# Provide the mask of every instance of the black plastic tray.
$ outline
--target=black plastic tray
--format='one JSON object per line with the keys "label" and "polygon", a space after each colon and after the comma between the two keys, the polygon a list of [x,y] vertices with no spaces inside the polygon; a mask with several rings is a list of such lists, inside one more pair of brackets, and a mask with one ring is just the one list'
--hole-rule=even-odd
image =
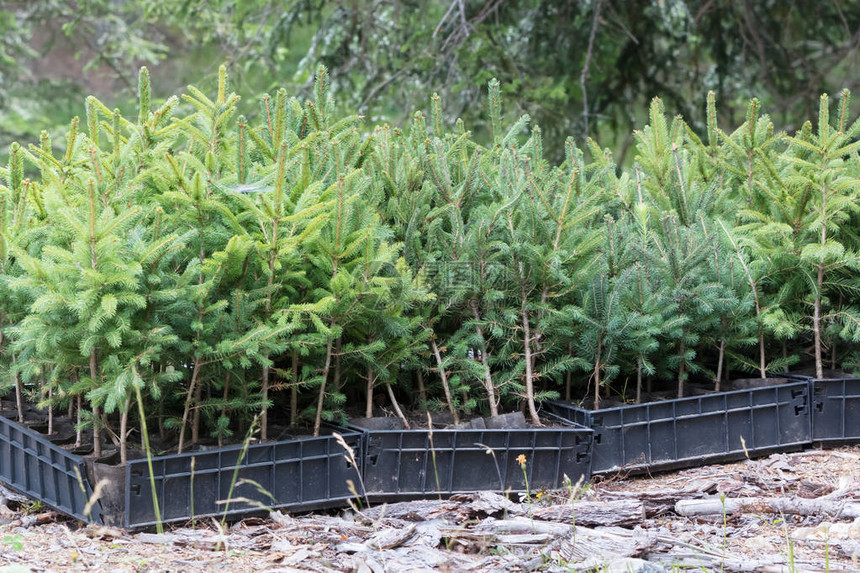
{"label": "black plastic tray", "polygon": [[51,443],[45,436],[0,415],[0,479],[8,486],[61,512],[87,522],[101,524],[101,508],[98,501],[94,502],[87,514],[83,512],[92,493],[83,458]]}
{"label": "black plastic tray", "polygon": [[597,473],[625,470],[635,473],[647,470],[667,470],[741,458],[750,455],[803,447],[811,442],[810,388],[808,382],[789,382],[782,385],[723,392],[700,396],[590,411],[563,402],[551,401],[543,403],[544,410],[594,429],[592,472]]}
{"label": "black plastic tray", "polygon": [[833,445],[860,441],[860,378],[841,378],[837,379],[814,379],[809,382],[812,395],[812,434],[813,442],[827,443]]}
{"label": "black plastic tray", "polygon": [[[569,426],[564,428],[547,428],[498,430],[476,429],[408,430],[365,431],[366,447],[363,465],[364,483],[370,500],[396,500],[481,491],[520,492],[563,487],[566,474],[575,484],[581,476],[587,481],[590,477],[592,431],[586,428]],[[528,486],[520,461],[525,458]]]}
{"label": "black plastic tray", "polygon": [[[230,488],[243,446],[231,446],[209,451],[160,456],[152,459],[156,490],[162,522],[174,522],[214,516],[234,517],[280,508],[296,511],[307,511],[347,505],[346,500],[353,497],[347,481],[353,482],[355,490],[360,490],[358,469],[349,462],[345,450],[332,435],[313,438],[305,438],[251,445],[238,466],[238,472],[232,494]],[[125,469],[125,502],[120,515],[113,515],[104,520],[129,529],[156,525],[149,470],[145,459],[129,461]],[[355,450],[356,461],[360,460],[362,449],[361,434],[345,430],[342,434],[344,441]],[[229,507],[224,503],[229,498]]]}

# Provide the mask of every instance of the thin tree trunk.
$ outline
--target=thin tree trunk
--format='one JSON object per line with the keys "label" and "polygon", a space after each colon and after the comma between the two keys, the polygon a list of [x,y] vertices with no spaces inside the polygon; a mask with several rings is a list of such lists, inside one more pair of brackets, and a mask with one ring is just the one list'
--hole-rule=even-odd
{"label": "thin tree trunk", "polygon": [[534,396],[534,386],[532,362],[531,341],[530,326],[528,316],[528,312],[525,306],[526,300],[525,295],[523,295],[523,306],[521,311],[524,334],[524,344],[526,375],[526,397],[529,416],[533,424],[540,426],[541,424],[535,405]]}
{"label": "thin tree trunk", "polygon": [[267,404],[269,392],[269,385],[270,369],[268,366],[264,366],[262,370],[261,383],[261,396],[263,404],[260,415],[260,440],[263,442],[267,441],[268,429],[268,408]]}
{"label": "thin tree trunk", "polygon": [[[487,392],[490,411],[490,415],[495,417],[499,414],[497,397],[490,370],[488,360],[488,346],[481,327],[476,322],[476,331],[480,340],[484,347],[480,350],[482,364],[484,368],[485,376],[485,387]],[[476,321],[481,321],[476,302],[473,298],[470,303],[473,316]]]}
{"label": "thin tree trunk", "polygon": [[22,385],[20,375],[21,374],[16,371],[14,375],[14,381],[16,401],[18,424],[24,424],[24,411],[23,396]]}
{"label": "thin tree trunk", "polygon": [[724,360],[725,348],[725,340],[723,339],[720,343],[718,358],[718,363],[715,381],[715,392],[719,392],[721,387],[722,376]]}
{"label": "thin tree trunk", "polygon": [[338,337],[335,345],[334,354],[333,388],[338,392],[342,389],[341,370],[341,359],[342,341],[342,337]]}
{"label": "thin tree trunk", "polygon": [[[759,357],[760,378],[766,378],[766,361],[764,333],[761,318],[761,307],[758,292],[757,283],[753,278],[749,268],[730,234],[729,237],[738,252],[738,259],[746,275],[748,283],[752,291],[754,300],[755,314],[758,327]],[[748,185],[751,185],[752,179],[752,172],[750,171],[748,175]]]}
{"label": "thin tree trunk", "polygon": [[570,402],[571,398],[572,372],[568,370],[565,376],[565,401]]}
{"label": "thin tree trunk", "polygon": [[298,372],[299,368],[298,351],[293,350],[292,354],[291,375],[290,411],[290,425],[294,427],[297,423],[298,413]]}
{"label": "thin tree trunk", "polygon": [[[222,398],[224,405],[221,410],[220,415],[222,418],[227,416],[227,408],[226,404],[229,397],[230,381],[230,373],[228,372],[225,377],[224,389],[222,394]],[[223,447],[223,437],[219,432],[218,439],[218,447]]]}
{"label": "thin tree trunk", "polygon": [[[159,440],[164,441],[166,434],[166,430],[164,420],[165,419],[163,405],[163,399],[160,399],[155,406],[155,414],[157,418],[158,432]],[[145,451],[145,442],[148,441],[148,435],[145,440],[143,435],[141,437],[141,449]],[[161,364],[158,369],[159,373],[163,373],[165,365]],[[145,425],[145,420],[141,420],[141,425]]]}
{"label": "thin tree trunk", "polygon": [[[240,416],[238,421],[239,431],[238,433],[243,436],[247,434],[248,429],[248,425],[246,420],[244,416]],[[241,387],[242,397],[241,395],[243,405],[249,401],[248,384],[242,384]]]}
{"label": "thin tree trunk", "polygon": [[48,435],[53,435],[53,424],[54,420],[52,403],[53,389],[49,387],[48,394],[48,401],[49,403],[47,411],[48,419]]}
{"label": "thin tree trunk", "polygon": [[[318,437],[321,426],[327,377],[330,369],[332,356],[333,342],[329,341],[326,347],[326,357],[322,375],[322,379],[319,390],[314,425],[313,436]],[[331,326],[333,326],[333,320]]]}
{"label": "thin tree trunk", "polygon": [[126,465],[128,457],[127,453],[128,451],[127,445],[128,421],[131,399],[129,395],[126,400],[124,410],[120,412],[120,461],[121,465]]}
{"label": "thin tree trunk", "polygon": [[77,448],[82,446],[82,431],[81,427],[82,417],[82,399],[80,393],[76,397],[76,436],[75,447]]}
{"label": "thin tree trunk", "polygon": [[101,426],[102,421],[100,409],[97,405],[92,407],[93,427],[93,455],[97,458],[101,457],[102,453]]}
{"label": "thin tree trunk", "polygon": [[[373,415],[373,395],[375,379],[373,368],[369,366],[367,367],[366,390],[366,409],[365,416],[370,419]],[[373,336],[368,336],[367,342],[369,346],[373,341]]]}
{"label": "thin tree trunk", "polygon": [[[823,378],[822,344],[821,335],[821,291],[823,286],[824,272],[824,267],[819,264],[817,275],[817,284],[818,290],[816,293],[814,301],[813,324],[816,378]],[[825,232],[822,229],[822,234]]]}
{"label": "thin tree trunk", "polygon": [[[272,231],[269,255],[269,270],[267,282],[268,290],[266,297],[265,311],[267,322],[270,317],[272,310],[272,288],[274,284],[275,262],[278,256],[278,241],[279,219],[275,218],[272,223]],[[267,405],[269,393],[270,371],[269,366],[264,366],[262,372],[261,389],[263,404],[262,410],[260,416],[260,438],[263,442],[267,441],[268,431],[268,405]],[[280,209],[282,205],[275,205],[276,209]],[[282,188],[279,184],[278,189]]]}
{"label": "thin tree trunk", "polygon": [[431,335],[430,341],[432,350],[436,360],[437,368],[443,387],[443,389],[447,403],[455,424],[459,424],[459,417],[453,403],[453,400],[448,381],[447,374],[442,364],[442,360],[440,352],[435,340]]}
{"label": "thin tree trunk", "polygon": [[411,429],[410,425],[407,419],[403,413],[396,398],[392,388],[390,384],[386,383],[385,385],[389,398],[394,409],[397,415],[402,421],[404,425],[405,429]]}
{"label": "thin tree trunk", "polygon": [[373,399],[374,377],[374,373],[372,368],[368,367],[367,371],[366,386],[366,404],[365,417],[370,418],[373,416]]}
{"label": "thin tree trunk", "polygon": [[680,355],[681,357],[679,365],[678,376],[678,389],[677,398],[684,398],[684,386],[686,371],[686,363],[683,357],[685,353],[685,345],[682,340],[680,348]]}
{"label": "thin tree trunk", "polygon": [[[824,279],[824,265],[817,265],[817,290],[815,294],[814,304],[813,327],[814,334],[816,378],[823,378],[822,342],[821,323],[821,310],[822,294]],[[827,189],[826,183],[822,186],[821,219],[820,244],[822,248],[826,246],[827,228],[827,219],[826,214],[827,204]]]}
{"label": "thin tree trunk", "polygon": [[761,309],[756,282],[753,280],[749,270],[742,256],[739,259],[747,275],[749,284],[752,290],[754,298],[756,318],[758,326],[759,360],[760,378],[766,378],[766,362],[765,339],[764,332],[761,320]]}
{"label": "thin tree trunk", "polygon": [[637,368],[636,366],[637,373],[636,396],[636,403],[641,405],[642,399],[642,383],[643,379],[642,372],[642,365],[641,360],[637,360]]}
{"label": "thin tree trunk", "polygon": [[[93,453],[96,458],[101,457],[102,453],[101,431],[100,424],[100,414],[99,407],[94,405],[92,408],[93,422]],[[98,384],[99,379],[96,349],[92,349],[89,359],[90,374],[93,385]]]}
{"label": "thin tree trunk", "polygon": [[602,341],[598,341],[597,354],[593,371],[593,377],[595,386],[594,395],[594,402],[593,409],[597,411],[600,407],[600,390],[601,386],[600,369],[600,364],[602,352]]}
{"label": "thin tree trunk", "polygon": [[202,384],[198,383],[194,393],[194,400],[195,406],[192,415],[192,425],[191,444],[199,444],[200,422],[200,407],[202,396]]}
{"label": "thin tree trunk", "polygon": [[[89,191],[89,234],[91,267],[94,271],[97,267],[96,238],[96,213],[95,190],[92,182],[90,182]],[[100,410],[98,406],[93,405],[92,409],[93,421],[93,453],[96,458],[101,457],[102,453],[101,431],[100,424]],[[100,382],[98,369],[97,352],[94,347],[89,356],[89,362],[90,374],[93,386],[97,386]]]}
{"label": "thin tree trunk", "polygon": [[837,340],[835,336],[831,343],[831,369],[836,371],[837,365]]}
{"label": "thin tree trunk", "polygon": [[426,403],[427,399],[426,389],[424,383],[423,375],[422,371],[420,369],[416,370],[418,390],[419,400],[420,403]]}
{"label": "thin tree trunk", "polygon": [[193,366],[192,376],[186,394],[186,398],[180,430],[179,440],[177,449],[177,453],[182,453],[185,442],[185,433],[189,415],[196,386],[199,372],[201,366],[199,358],[195,358]]}

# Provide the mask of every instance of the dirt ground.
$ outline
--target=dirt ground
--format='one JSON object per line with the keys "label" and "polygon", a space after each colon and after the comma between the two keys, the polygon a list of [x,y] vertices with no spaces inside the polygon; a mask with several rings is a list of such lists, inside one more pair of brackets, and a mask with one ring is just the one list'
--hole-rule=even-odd
{"label": "dirt ground", "polygon": [[[96,526],[85,526],[7,494],[9,501],[0,508],[0,573],[58,571],[190,571],[352,571],[362,573],[414,571],[604,571],[609,572],[712,571],[860,571],[860,446],[826,450],[809,450],[723,465],[714,465],[651,476],[595,478],[591,484],[571,490],[533,492],[529,500],[510,500],[494,494],[459,495],[449,499],[405,502],[323,514],[289,516],[278,512],[265,519],[254,518],[221,527],[213,521],[168,528],[165,533],[124,531]],[[701,516],[679,516],[682,504],[718,500],[724,494],[723,511]],[[767,500],[784,500],[779,511],[768,508]],[[803,500],[814,501],[822,510],[810,510]],[[747,503],[732,510],[732,500]],[[629,516],[615,508],[629,508]]]}

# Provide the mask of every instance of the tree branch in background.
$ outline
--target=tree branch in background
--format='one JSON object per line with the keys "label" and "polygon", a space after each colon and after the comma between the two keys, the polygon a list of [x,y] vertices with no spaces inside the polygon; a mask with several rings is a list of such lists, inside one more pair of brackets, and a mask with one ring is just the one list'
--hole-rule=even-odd
{"label": "tree branch in background", "polygon": [[584,135],[588,137],[589,131],[589,113],[586,82],[588,77],[589,68],[592,60],[595,39],[600,20],[600,15],[602,0],[595,0],[593,11],[594,10],[591,30],[584,64],[580,76],[580,81],[583,103],[583,114]]}

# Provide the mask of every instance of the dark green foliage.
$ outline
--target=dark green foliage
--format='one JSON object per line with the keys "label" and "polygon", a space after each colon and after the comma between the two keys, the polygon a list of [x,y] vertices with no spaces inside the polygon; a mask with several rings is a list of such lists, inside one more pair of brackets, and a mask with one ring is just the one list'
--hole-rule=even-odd
{"label": "dark green foliage", "polygon": [[328,71],[320,66],[311,100],[289,97],[283,89],[259,99],[260,113],[245,115],[222,67],[213,97],[194,87],[160,105],[152,102],[148,72],[140,72],[136,123],[88,97],[85,128],[73,119],[63,154],[56,154],[46,133],[38,146],[12,146],[0,189],[0,355],[3,385],[22,399],[27,390],[45,406],[71,408],[96,437],[117,435],[124,456],[138,400],[145,400],[162,438],[179,446],[242,435],[259,418],[262,439],[276,438],[287,424],[319,433],[322,423],[390,408],[409,423],[402,405],[447,409],[455,421],[464,413],[492,414],[522,406],[537,424],[539,402],[565,388],[584,389],[593,383],[595,405],[613,393],[639,400],[652,385],[671,381],[682,396],[690,382],[720,382],[740,372],[773,373],[803,359],[809,345],[818,367],[855,364],[860,328],[857,294],[859,124],[850,117],[847,91],[833,120],[823,97],[817,125],[786,137],[752,101],[744,124],[731,134],[717,127],[715,101],[708,99],[709,134],[703,142],[680,117],[668,121],[659,99],[651,105],[650,123],[637,132],[637,165],[620,172],[611,155],[589,139],[586,154],[568,139],[562,162],[547,161],[542,130],[525,117],[506,125],[499,83],[491,82],[488,111],[493,143],[480,146],[462,121],[445,122],[441,98],[431,97],[429,113],[416,113],[408,130],[365,125],[359,116],[338,114],[329,90]]}
{"label": "dark green foliage", "polygon": [[[242,92],[262,92],[289,82],[290,93],[310,94],[316,65],[321,62],[333,71],[330,83],[342,106],[407,127],[412,109],[423,107],[426,94],[438,91],[444,98],[444,123],[462,117],[481,143],[494,142],[493,121],[483,110],[484,87],[493,78],[500,79],[499,90],[517,104],[506,108],[508,119],[527,113],[544,129],[544,145],[550,157],[561,160],[567,135],[596,136],[617,150],[618,164],[628,163],[633,130],[646,116],[651,97],[659,96],[671,110],[680,112],[697,133],[715,135],[718,124],[707,114],[703,96],[710,89],[727,106],[722,119],[733,126],[743,121],[743,103],[756,94],[781,128],[795,129],[816,112],[818,92],[840,90],[846,78],[857,77],[857,31],[860,15],[857,2],[807,2],[796,0],[667,0],[562,2],[546,0],[515,2],[468,2],[460,0],[383,0],[375,2],[320,0],[186,0],[178,3],[153,0],[50,2],[42,1],[9,3],[0,8],[0,129],[8,138],[37,136],[41,129],[54,127],[79,110],[78,100],[93,90],[111,106],[140,99],[130,61],[157,67],[163,94],[173,93],[206,70],[208,86],[217,86],[216,62],[225,62]],[[715,137],[708,137],[707,146],[719,144]]]}

